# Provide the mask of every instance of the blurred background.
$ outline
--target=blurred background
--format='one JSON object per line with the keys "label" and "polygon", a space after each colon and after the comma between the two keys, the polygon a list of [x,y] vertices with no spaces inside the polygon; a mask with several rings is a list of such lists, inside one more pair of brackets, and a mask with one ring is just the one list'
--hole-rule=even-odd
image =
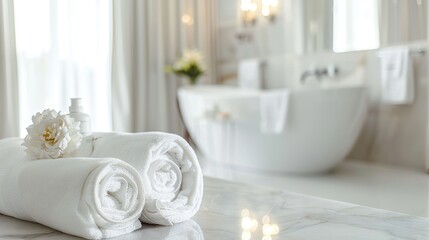
{"label": "blurred background", "polygon": [[[429,179],[426,173],[429,168],[428,137],[428,64],[427,60],[428,28],[428,5],[426,0],[184,0],[115,1],[94,0],[0,0],[0,138],[16,136],[24,137],[32,115],[49,107],[67,113],[71,97],[82,97],[85,112],[92,117],[92,131],[164,131],[179,134],[187,138],[198,150],[206,175],[262,185],[422,216],[429,215]],[[194,87],[185,78],[165,71],[166,66],[172,66],[187,48],[197,50],[203,54],[204,72]]]}

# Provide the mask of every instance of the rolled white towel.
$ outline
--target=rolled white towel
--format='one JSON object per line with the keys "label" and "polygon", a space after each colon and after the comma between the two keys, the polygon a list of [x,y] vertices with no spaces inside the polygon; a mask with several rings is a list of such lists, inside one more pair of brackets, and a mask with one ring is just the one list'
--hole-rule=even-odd
{"label": "rolled white towel", "polygon": [[45,160],[32,160],[27,157],[21,144],[23,140],[19,138],[0,139],[0,213],[28,221],[36,222],[66,233],[89,239],[96,239],[107,238],[122,235],[142,227],[138,219],[144,206],[144,199],[142,183],[138,173],[132,166],[117,159],[66,158]]}
{"label": "rolled white towel", "polygon": [[148,132],[144,133],[95,133],[91,136],[83,141],[82,150],[81,154],[85,156],[98,157],[111,157],[118,158],[130,164],[137,169],[142,177],[145,190],[146,202],[140,220],[147,223],[166,225],[170,225],[181,222],[190,218],[198,211],[201,203],[203,191],[203,179],[201,170],[195,153],[188,143],[184,139],[179,136],[172,134],[156,132]]}

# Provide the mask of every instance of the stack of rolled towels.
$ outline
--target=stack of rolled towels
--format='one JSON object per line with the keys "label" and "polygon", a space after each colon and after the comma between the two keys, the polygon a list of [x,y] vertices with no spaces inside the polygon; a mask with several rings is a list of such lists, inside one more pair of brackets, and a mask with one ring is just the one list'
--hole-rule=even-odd
{"label": "stack of rolled towels", "polygon": [[27,154],[21,138],[9,138],[0,140],[0,213],[17,218],[42,224],[65,233],[89,239],[98,239],[118,236],[129,233],[141,227],[141,222],[162,225],[172,225],[190,219],[199,210],[203,192],[203,182],[202,173],[195,153],[187,142],[178,135],[156,132],[146,133],[95,133],[83,139],[81,145],[72,157],[33,160]]}

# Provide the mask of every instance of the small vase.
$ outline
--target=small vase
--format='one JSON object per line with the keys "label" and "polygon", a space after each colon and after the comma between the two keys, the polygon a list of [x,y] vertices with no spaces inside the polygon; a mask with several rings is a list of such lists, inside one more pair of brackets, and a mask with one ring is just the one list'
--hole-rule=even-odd
{"label": "small vase", "polygon": [[198,81],[198,78],[196,77],[190,77],[188,78],[189,80],[190,85],[196,85]]}

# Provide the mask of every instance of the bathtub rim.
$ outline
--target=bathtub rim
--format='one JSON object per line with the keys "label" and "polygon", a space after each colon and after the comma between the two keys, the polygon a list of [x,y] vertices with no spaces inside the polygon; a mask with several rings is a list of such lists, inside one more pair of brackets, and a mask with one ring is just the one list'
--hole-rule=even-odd
{"label": "bathtub rim", "polygon": [[240,98],[255,97],[259,97],[265,93],[275,91],[279,91],[288,90],[292,94],[307,93],[325,91],[339,91],[344,90],[357,89],[366,90],[367,88],[364,84],[354,85],[341,86],[331,87],[333,86],[325,87],[321,86],[319,87],[297,88],[299,89],[289,88],[263,89],[243,89],[236,86],[223,85],[217,84],[205,84],[203,85],[191,85],[179,87],[178,92],[179,95],[184,94],[190,94],[207,98]]}

